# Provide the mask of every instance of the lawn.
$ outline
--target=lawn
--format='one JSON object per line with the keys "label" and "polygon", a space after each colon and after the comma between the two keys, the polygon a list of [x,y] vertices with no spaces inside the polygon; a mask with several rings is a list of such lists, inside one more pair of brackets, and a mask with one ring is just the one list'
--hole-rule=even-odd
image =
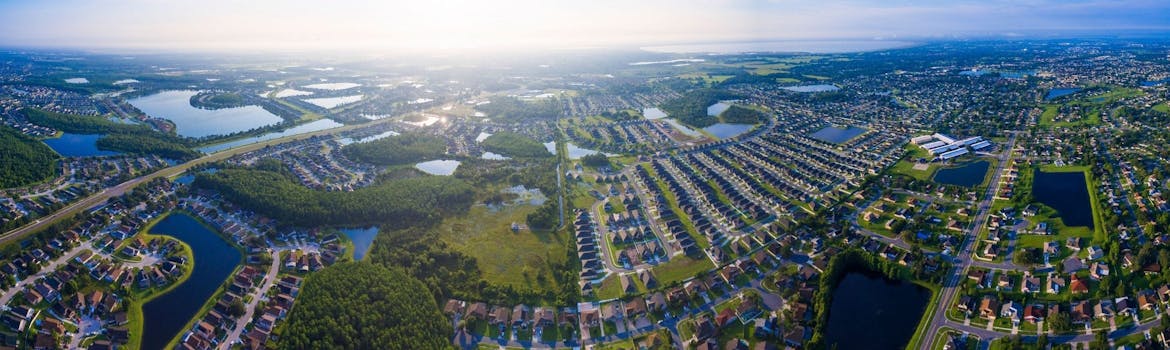
{"label": "lawn", "polygon": [[715,267],[709,259],[704,258],[696,259],[683,255],[672,257],[670,261],[654,268],[654,273],[657,277],[661,285],[669,285],[673,282],[680,281],[693,277],[700,272],[707,271]]}
{"label": "lawn", "polygon": [[494,284],[509,285],[516,287],[541,289],[551,286],[551,282],[537,282],[542,281],[554,281],[552,266],[566,262],[569,237],[554,232],[522,230],[514,233],[511,228],[512,223],[524,223],[527,215],[535,211],[538,207],[529,205],[511,205],[491,209],[483,205],[475,205],[464,215],[446,219],[434,229],[442,240],[455,249],[475,258],[486,280]]}
{"label": "lawn", "polygon": [[1153,110],[1158,112],[1170,114],[1170,103],[1162,103],[1152,107]]}
{"label": "lawn", "polygon": [[601,284],[595,287],[595,294],[599,300],[606,300],[619,298],[624,294],[621,288],[621,284],[619,280],[620,277],[616,274],[611,274],[610,276],[603,280]]}

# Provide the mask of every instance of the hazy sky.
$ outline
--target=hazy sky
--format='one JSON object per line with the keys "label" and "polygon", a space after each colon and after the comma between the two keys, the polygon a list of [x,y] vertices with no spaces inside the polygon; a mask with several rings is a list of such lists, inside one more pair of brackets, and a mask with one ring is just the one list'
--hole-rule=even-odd
{"label": "hazy sky", "polygon": [[821,0],[574,0],[334,1],[284,0],[280,1],[214,0],[184,1],[152,0],[99,0],[23,1],[0,0],[0,46],[46,46],[50,47],[200,49],[271,48],[275,49],[520,47],[525,46],[563,47],[624,45],[758,39],[887,38],[1112,32],[1134,30],[1170,30],[1170,0],[861,0],[843,1]]}

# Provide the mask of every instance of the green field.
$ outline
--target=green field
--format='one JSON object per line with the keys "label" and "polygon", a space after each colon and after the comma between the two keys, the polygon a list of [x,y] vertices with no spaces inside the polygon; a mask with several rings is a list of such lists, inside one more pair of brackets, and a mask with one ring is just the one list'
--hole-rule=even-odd
{"label": "green field", "polygon": [[1170,113],[1170,103],[1164,103],[1166,102],[1159,104],[1151,108],[1155,111],[1156,111],[1164,113]]}
{"label": "green field", "polygon": [[554,280],[551,265],[564,263],[567,258],[565,251],[571,243],[570,238],[548,231],[536,231],[522,230],[514,233],[511,228],[512,223],[524,224],[527,215],[536,211],[538,207],[529,205],[511,205],[492,208],[482,205],[474,205],[466,214],[445,220],[434,229],[442,240],[455,249],[476,259],[485,279],[493,284],[508,285],[543,290],[551,285]]}
{"label": "green field", "polygon": [[[1044,109],[1039,122],[1040,127],[1059,127],[1092,126],[1099,124],[1101,112],[1106,114],[1105,107],[1120,99],[1141,96],[1146,93],[1138,89],[1122,87],[1098,87],[1110,89],[1109,91],[1098,95],[1083,96],[1065,102],[1043,105]],[[1079,109],[1081,120],[1059,121],[1054,120],[1059,114],[1059,106]]]}

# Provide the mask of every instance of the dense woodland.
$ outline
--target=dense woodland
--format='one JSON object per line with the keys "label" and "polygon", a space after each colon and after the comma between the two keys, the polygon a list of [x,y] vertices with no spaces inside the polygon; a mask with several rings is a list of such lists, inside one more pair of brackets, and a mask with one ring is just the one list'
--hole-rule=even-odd
{"label": "dense woodland", "polygon": [[396,165],[414,163],[419,161],[435,159],[444,154],[446,150],[446,143],[443,139],[433,136],[415,132],[409,132],[398,135],[391,136],[369,142],[355,143],[345,146],[342,150],[347,157],[354,160],[377,165]]}
{"label": "dense woodland", "polygon": [[484,148],[489,151],[511,157],[549,157],[553,155],[539,142],[527,136],[511,132],[499,132],[488,137],[481,143]]}
{"label": "dense woodland", "polygon": [[449,177],[430,176],[382,181],[374,185],[351,192],[330,192],[308,189],[281,173],[266,170],[244,169],[224,169],[213,174],[200,173],[193,184],[197,188],[216,190],[223,194],[227,199],[285,223],[305,227],[315,227],[325,225],[358,225],[381,224],[391,227],[410,227],[426,221],[438,220],[443,214],[464,211],[469,207],[473,198],[472,187],[462,180]]}
{"label": "dense woodland", "polygon": [[159,132],[145,125],[139,124],[123,124],[114,122],[99,116],[88,116],[65,114],[32,109],[24,109],[23,111],[30,122],[66,132],[84,134],[104,134],[96,143],[99,149],[135,154],[152,154],[181,161],[196,158],[200,153],[192,149],[190,141],[176,135]]}
{"label": "dense woodland", "polygon": [[733,105],[720,115],[720,119],[725,123],[746,124],[754,124],[761,123],[768,118],[764,113],[754,109]]}
{"label": "dense woodland", "polygon": [[660,106],[663,111],[672,117],[686,124],[696,127],[701,128],[709,126],[718,122],[718,116],[707,116],[707,108],[721,100],[733,99],[737,96],[728,91],[711,89],[700,89],[690,91],[678,98],[667,101]]}
{"label": "dense woodland", "polygon": [[453,332],[452,325],[440,312],[435,300],[428,294],[417,292],[425,288],[422,283],[402,272],[367,263],[343,263],[329,268],[308,277],[301,295],[279,342],[278,349],[439,349],[451,347],[448,340]]}
{"label": "dense woodland", "polygon": [[54,151],[42,142],[18,132],[6,126],[0,126],[0,188],[9,188],[23,186],[47,179],[54,175],[56,162],[59,157]]}
{"label": "dense woodland", "polygon": [[562,115],[561,105],[557,99],[542,99],[530,102],[526,102],[513,97],[499,97],[491,99],[491,103],[477,106],[475,108],[484,113],[494,120],[501,121],[511,121],[515,122],[533,119],[556,119]]}

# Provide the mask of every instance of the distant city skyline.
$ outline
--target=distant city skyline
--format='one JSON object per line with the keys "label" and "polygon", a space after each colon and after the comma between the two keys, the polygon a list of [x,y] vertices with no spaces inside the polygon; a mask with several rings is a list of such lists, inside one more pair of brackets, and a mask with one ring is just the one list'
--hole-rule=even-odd
{"label": "distant city skyline", "polygon": [[392,2],[248,1],[215,0],[185,2],[142,0],[48,1],[0,1],[0,46],[152,49],[417,49],[626,46],[722,41],[828,39],[914,39],[960,37],[1001,37],[1170,31],[1170,2],[1154,0],[1046,0],[936,1],[914,0],[890,1],[831,1],[799,0],[747,1],[696,0],[600,1],[556,1],[522,0],[493,2],[472,0]]}

